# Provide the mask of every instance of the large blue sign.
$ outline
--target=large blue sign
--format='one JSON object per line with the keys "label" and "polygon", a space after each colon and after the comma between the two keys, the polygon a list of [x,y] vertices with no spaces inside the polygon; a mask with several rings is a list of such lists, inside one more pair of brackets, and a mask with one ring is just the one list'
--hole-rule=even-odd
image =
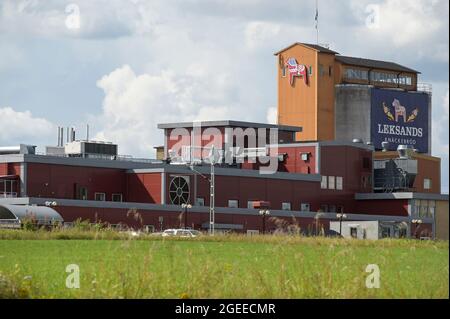
{"label": "large blue sign", "polygon": [[384,141],[389,142],[389,150],[396,150],[398,145],[408,145],[422,153],[428,153],[429,146],[428,141],[429,107],[429,96],[425,93],[413,93],[391,90],[373,88],[371,98],[371,138],[376,149],[381,149]]}

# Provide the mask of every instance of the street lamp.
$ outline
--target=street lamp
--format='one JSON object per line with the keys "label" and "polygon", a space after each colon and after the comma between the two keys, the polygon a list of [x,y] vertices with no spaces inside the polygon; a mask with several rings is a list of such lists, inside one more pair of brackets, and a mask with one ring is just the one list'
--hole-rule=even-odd
{"label": "street lamp", "polygon": [[417,232],[420,227],[420,225],[424,222],[420,219],[414,219],[410,222],[415,225],[414,237],[417,238]]}
{"label": "street lamp", "polygon": [[339,233],[342,237],[342,220],[347,218],[347,215],[346,214],[338,213],[337,215],[336,213],[336,218],[338,218],[340,223]]}
{"label": "street lamp", "polygon": [[207,179],[210,185],[210,206],[209,215],[210,219],[209,224],[209,234],[214,236],[215,224],[215,171],[214,166],[218,160],[218,153],[213,144],[207,157],[210,163],[210,176],[209,178],[200,172],[195,169],[192,163],[189,166],[190,169],[201,176],[205,179]]}
{"label": "street lamp", "polygon": [[184,202],[181,206],[183,210],[184,216],[184,228],[187,229],[187,225],[188,217],[187,219],[188,209],[192,209],[192,205],[190,204],[185,204]]}
{"label": "street lamp", "polygon": [[263,209],[259,211],[259,215],[263,216],[262,217],[263,223],[263,228],[262,233],[265,234],[266,222],[266,216],[270,215],[270,210],[264,209]]}

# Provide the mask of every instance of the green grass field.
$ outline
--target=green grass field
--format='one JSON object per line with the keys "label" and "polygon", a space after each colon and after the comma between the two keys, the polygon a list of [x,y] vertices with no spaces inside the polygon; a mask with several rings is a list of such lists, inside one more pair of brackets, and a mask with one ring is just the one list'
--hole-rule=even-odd
{"label": "green grass field", "polygon": [[[335,239],[270,236],[264,237],[225,236],[187,240],[147,237],[143,239],[85,240],[37,239],[33,232],[1,231],[0,237],[0,298],[210,298],[449,298],[449,251],[448,242],[426,242],[401,240],[365,241]],[[80,289],[66,289],[67,264],[78,264],[80,269]],[[380,270],[380,289],[367,289],[365,283],[368,275],[365,271],[368,264],[377,264]],[[36,239],[29,240],[7,239],[20,237]]]}

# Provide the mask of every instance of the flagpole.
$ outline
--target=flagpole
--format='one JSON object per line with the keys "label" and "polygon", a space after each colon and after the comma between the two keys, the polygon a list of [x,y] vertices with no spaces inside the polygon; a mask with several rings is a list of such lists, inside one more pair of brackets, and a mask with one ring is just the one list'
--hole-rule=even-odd
{"label": "flagpole", "polygon": [[316,0],[316,14],[315,18],[316,22],[316,44],[319,45],[319,25],[318,8],[318,0]]}

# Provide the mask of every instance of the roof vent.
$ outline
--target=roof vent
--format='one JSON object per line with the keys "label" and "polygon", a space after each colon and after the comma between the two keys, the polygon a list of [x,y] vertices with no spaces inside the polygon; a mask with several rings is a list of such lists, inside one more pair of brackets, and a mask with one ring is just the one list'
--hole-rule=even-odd
{"label": "roof vent", "polygon": [[410,159],[413,151],[414,150],[406,145],[399,145],[397,149],[398,154],[400,159]]}

